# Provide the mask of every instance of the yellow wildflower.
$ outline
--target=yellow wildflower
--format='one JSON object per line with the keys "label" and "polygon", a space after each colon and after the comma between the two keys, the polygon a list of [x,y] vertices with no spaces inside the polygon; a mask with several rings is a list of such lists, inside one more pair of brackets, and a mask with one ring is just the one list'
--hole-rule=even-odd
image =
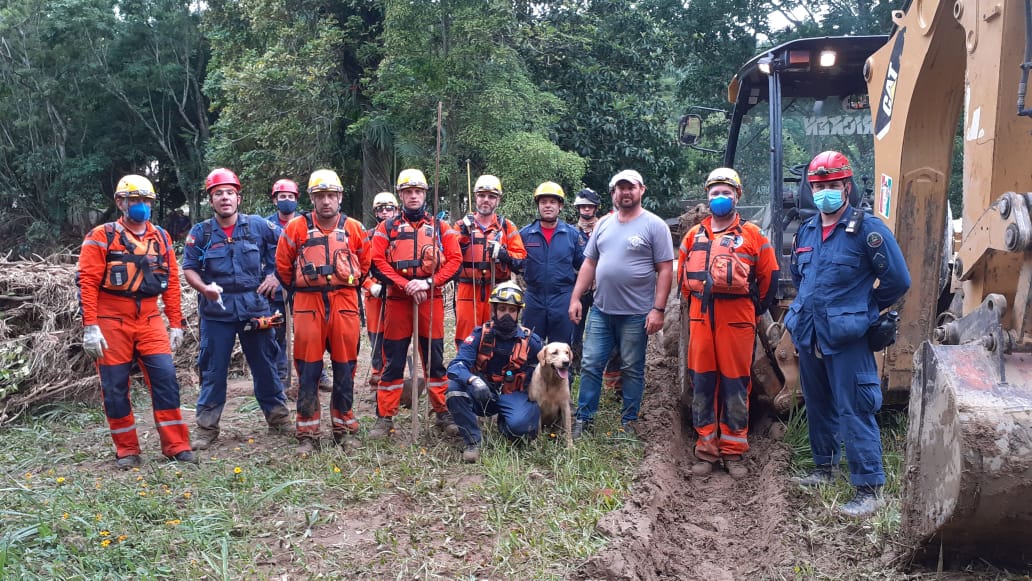
{"label": "yellow wildflower", "polygon": [[105,539],[100,542],[102,547],[107,547],[111,544],[111,540],[109,539]]}
{"label": "yellow wildflower", "polygon": [[334,466],[333,469],[334,473],[340,473],[341,471],[341,470],[338,466]]}
{"label": "yellow wildflower", "polygon": [[30,480],[33,476],[34,475],[30,472],[26,472],[24,477],[25,477],[26,480]]}
{"label": "yellow wildflower", "polygon": [[117,537],[117,541],[120,543],[125,541],[128,538],[127,535],[123,534]]}
{"label": "yellow wildflower", "polygon": [[234,468],[234,473],[237,474],[241,474],[243,470],[242,469],[240,466]]}
{"label": "yellow wildflower", "polygon": [[174,519],[166,521],[166,525],[171,526],[177,526],[181,523],[180,519]]}
{"label": "yellow wildflower", "polygon": [[102,530],[99,534],[102,536],[106,537],[110,535],[110,532],[106,530]]}
{"label": "yellow wildflower", "polygon": [[59,485],[61,485],[65,483],[66,479],[63,477],[59,477],[56,479],[56,483]]}
{"label": "yellow wildflower", "polygon": [[183,493],[183,497],[187,499],[191,498],[192,493],[190,491],[186,491],[184,492]]}
{"label": "yellow wildflower", "polygon": [[63,520],[67,520],[69,516],[69,513],[65,512],[64,514],[63,512],[62,518]]}

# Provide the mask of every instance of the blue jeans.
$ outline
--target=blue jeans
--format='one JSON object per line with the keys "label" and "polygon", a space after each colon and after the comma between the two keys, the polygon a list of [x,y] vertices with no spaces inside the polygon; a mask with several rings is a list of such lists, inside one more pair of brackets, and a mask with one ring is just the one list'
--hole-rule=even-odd
{"label": "blue jeans", "polygon": [[645,329],[646,314],[638,315],[607,315],[594,306],[590,310],[585,330],[582,365],[576,419],[584,421],[592,421],[597,412],[600,398],[603,372],[614,346],[620,353],[623,402],[621,416],[621,423],[637,420],[643,394],[645,359],[648,336]]}

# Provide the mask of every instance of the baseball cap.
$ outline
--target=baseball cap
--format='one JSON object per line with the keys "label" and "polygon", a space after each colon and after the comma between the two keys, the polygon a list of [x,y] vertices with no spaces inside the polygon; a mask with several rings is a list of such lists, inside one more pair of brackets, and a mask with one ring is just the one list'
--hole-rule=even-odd
{"label": "baseball cap", "polygon": [[623,170],[613,176],[609,183],[609,188],[612,189],[621,181],[628,181],[640,185],[644,185],[643,179],[640,173],[634,170],[626,169],[628,170]]}

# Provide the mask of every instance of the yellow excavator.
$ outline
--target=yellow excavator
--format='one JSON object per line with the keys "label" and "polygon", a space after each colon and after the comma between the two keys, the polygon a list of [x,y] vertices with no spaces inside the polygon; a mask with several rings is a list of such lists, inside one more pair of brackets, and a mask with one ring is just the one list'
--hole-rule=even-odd
{"label": "yellow excavator", "polygon": [[[788,245],[799,222],[815,212],[801,168],[815,153],[833,148],[846,154],[863,183],[853,204],[864,206],[892,227],[906,258],[914,284],[899,306],[900,324],[896,342],[879,355],[886,402],[910,401],[902,515],[904,530],[927,550],[1032,565],[1032,111],[1025,102],[1032,57],[1032,0],[916,0],[894,13],[892,36],[801,39],[766,51],[742,67],[729,86],[729,100],[734,104],[723,164],[740,170],[755,211],[751,218],[763,226],[780,253],[783,279],[787,278]],[[799,399],[799,380],[794,351],[781,322],[795,290],[783,280],[781,296],[762,326],[753,369],[755,390],[783,413]],[[704,128],[715,115],[699,109],[682,118],[681,142],[705,150]],[[962,170],[961,230],[955,235],[947,199],[952,169]],[[951,168],[958,129],[963,149],[962,168]]]}

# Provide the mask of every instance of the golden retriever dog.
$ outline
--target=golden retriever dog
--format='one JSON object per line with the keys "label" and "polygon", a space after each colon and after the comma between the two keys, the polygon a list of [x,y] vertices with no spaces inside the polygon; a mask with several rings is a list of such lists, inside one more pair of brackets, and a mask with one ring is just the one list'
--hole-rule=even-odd
{"label": "golden retriever dog", "polygon": [[572,429],[571,396],[569,378],[569,371],[572,360],[572,351],[568,343],[554,342],[544,346],[538,354],[538,364],[532,375],[528,391],[528,400],[537,402],[541,411],[539,428],[554,425],[561,419],[566,441],[567,447],[573,447]]}

